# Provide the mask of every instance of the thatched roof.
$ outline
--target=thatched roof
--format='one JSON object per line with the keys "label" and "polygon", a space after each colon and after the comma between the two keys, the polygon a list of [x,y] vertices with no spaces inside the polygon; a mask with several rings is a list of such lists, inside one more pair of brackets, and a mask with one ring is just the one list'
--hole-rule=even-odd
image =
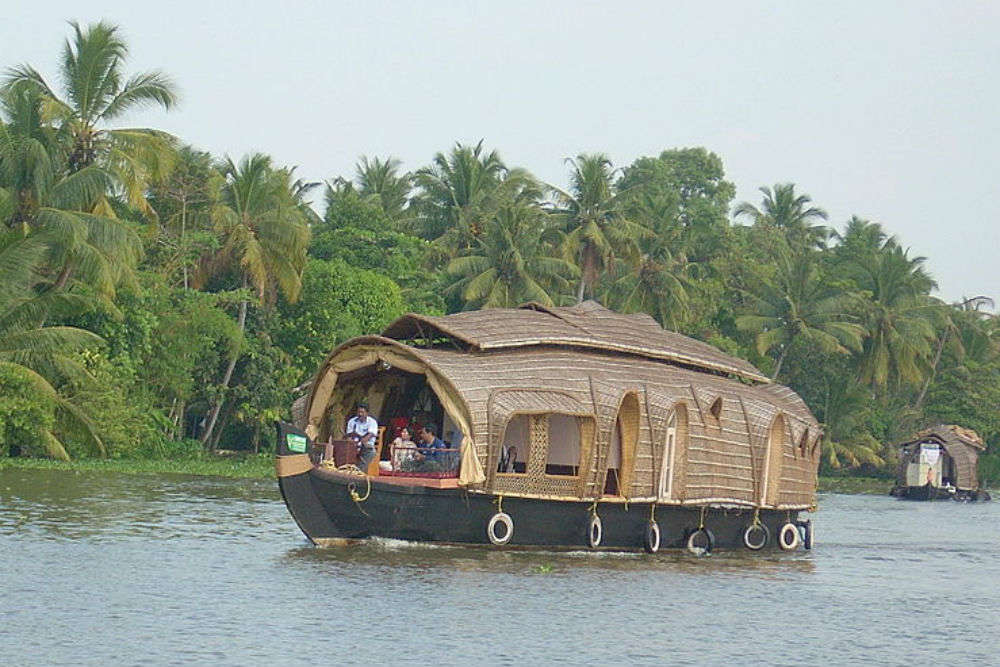
{"label": "thatched roof", "polygon": [[664,329],[648,314],[619,314],[607,309],[592,300],[570,307],[549,307],[532,302],[515,309],[487,309],[434,317],[410,313],[391,323],[382,335],[399,341],[431,337],[445,337],[473,351],[482,351],[543,346],[593,349],[628,354],[731,375],[756,382],[769,383],[769,379],[750,363],[726,354],[710,345]]}
{"label": "thatched roof", "polygon": [[905,442],[901,446],[918,442],[931,438],[937,439],[947,444],[965,445],[980,450],[985,450],[986,446],[981,436],[973,430],[956,425],[947,425],[941,424],[921,431]]}

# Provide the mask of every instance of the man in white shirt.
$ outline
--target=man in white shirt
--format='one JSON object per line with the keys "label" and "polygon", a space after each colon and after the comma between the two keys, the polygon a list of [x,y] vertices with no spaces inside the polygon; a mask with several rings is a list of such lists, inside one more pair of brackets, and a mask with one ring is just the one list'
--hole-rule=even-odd
{"label": "man in white shirt", "polygon": [[359,458],[358,467],[362,470],[367,470],[368,466],[375,457],[375,446],[379,427],[377,421],[369,415],[367,403],[359,403],[356,415],[348,421],[346,431],[346,438],[357,441],[359,450]]}

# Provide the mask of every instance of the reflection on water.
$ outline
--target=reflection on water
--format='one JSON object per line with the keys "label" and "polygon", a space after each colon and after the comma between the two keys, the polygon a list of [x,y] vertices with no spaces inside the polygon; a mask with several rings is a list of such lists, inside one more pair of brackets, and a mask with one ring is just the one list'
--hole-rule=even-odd
{"label": "reflection on water", "polygon": [[528,576],[538,574],[554,577],[567,574],[578,575],[588,570],[598,574],[602,571],[629,571],[639,568],[647,572],[671,572],[709,575],[713,577],[738,576],[778,577],[790,573],[800,574],[814,571],[814,562],[807,553],[766,553],[755,556],[741,552],[718,552],[706,558],[693,558],[683,552],[665,551],[652,556],[642,553],[616,553],[612,552],[524,550],[501,551],[488,547],[443,546],[384,539],[377,539],[348,548],[321,549],[305,547],[287,551],[285,564],[290,567],[303,567],[314,573],[317,569],[329,575],[343,575],[343,571],[376,563],[383,567],[424,571],[445,567],[452,571],[480,572]]}
{"label": "reflection on water", "polygon": [[997,664],[1000,579],[1000,504],[909,503],[881,497],[825,496],[816,517],[817,549],[810,553],[718,553],[702,559],[674,552],[655,555],[533,551],[503,551],[378,540],[345,548],[318,549],[308,546],[283,507],[273,482],[40,471],[3,471],[0,478],[0,652],[9,665],[202,664],[463,664],[884,665],[950,663]]}

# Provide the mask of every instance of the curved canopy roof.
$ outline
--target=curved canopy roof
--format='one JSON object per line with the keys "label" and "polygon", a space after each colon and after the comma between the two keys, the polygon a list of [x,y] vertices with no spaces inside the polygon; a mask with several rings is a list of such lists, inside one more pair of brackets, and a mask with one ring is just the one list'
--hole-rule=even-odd
{"label": "curved canopy roof", "polygon": [[899,446],[903,446],[932,438],[936,439],[944,444],[953,445],[964,445],[979,450],[985,450],[986,446],[979,434],[973,430],[956,425],[948,425],[940,424],[919,432]]}
{"label": "curved canopy roof", "polygon": [[392,323],[384,330],[383,337],[399,340],[444,337],[475,350],[484,351],[547,345],[595,349],[641,356],[732,375],[757,382],[770,383],[769,379],[748,362],[728,355],[710,345],[664,329],[648,314],[617,314],[591,300],[571,307],[549,307],[532,302],[515,309],[491,309],[463,312],[445,316],[405,315]]}

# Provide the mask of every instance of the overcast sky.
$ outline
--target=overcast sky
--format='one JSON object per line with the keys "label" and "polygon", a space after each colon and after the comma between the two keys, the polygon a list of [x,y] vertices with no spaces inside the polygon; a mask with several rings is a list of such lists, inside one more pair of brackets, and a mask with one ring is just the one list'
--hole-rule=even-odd
{"label": "overcast sky", "polygon": [[87,22],[105,18],[121,26],[132,49],[128,70],[159,68],[172,75],[182,90],[182,105],[171,113],[144,112],[128,122],[164,129],[203,149],[235,157],[254,150],[268,152],[281,164],[298,165],[301,176],[316,180],[351,174],[359,155],[395,155],[411,170],[454,143],[484,140],[512,166],[524,166],[549,183],[566,183],[565,157],[586,151],[605,151],[618,166],[671,147],[704,146],[720,155],[741,199],[759,203],[758,187],[791,180],[829,212],[837,228],[853,214],[881,222],[917,254],[928,256],[943,299],[984,294],[1000,299],[997,166],[1000,154],[1000,2],[677,3],[673,2],[496,2],[492,3],[262,2],[20,1],[5,9],[0,31],[0,66],[30,61],[52,80],[69,19]]}

